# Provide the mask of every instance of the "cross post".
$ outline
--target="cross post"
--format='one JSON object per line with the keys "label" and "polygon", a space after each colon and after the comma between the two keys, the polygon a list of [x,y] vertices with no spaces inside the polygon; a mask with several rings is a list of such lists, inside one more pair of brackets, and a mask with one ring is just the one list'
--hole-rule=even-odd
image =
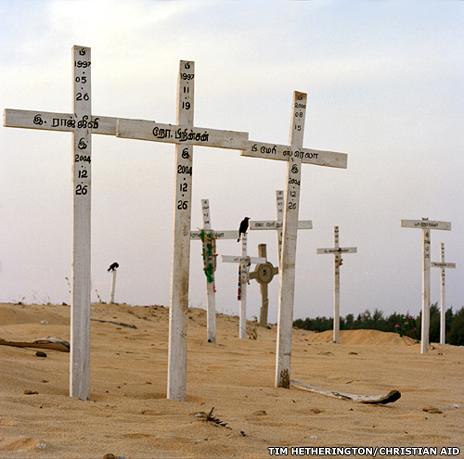
{"label": "cross post", "polygon": [[339,227],[334,225],[334,248],[321,248],[317,249],[317,254],[330,254],[334,255],[334,278],[333,301],[333,332],[332,343],[340,343],[340,267],[343,263],[341,253],[357,253],[357,247],[348,247],[344,248],[339,246]]}
{"label": "cross post", "polygon": [[194,127],[193,120],[195,74],[193,61],[180,61],[177,98],[177,125],[163,124],[148,120],[119,119],[117,125],[117,137],[176,144],[176,152],[175,173],[176,177],[174,211],[174,239],[170,302],[167,395],[167,399],[184,400],[186,395],[187,354],[187,326],[186,315],[188,308],[190,245],[190,237],[193,145],[241,150],[248,142],[248,133]]}
{"label": "cross post", "polygon": [[246,339],[247,335],[246,330],[247,304],[247,285],[249,281],[249,269],[251,264],[266,263],[266,259],[261,257],[249,257],[247,254],[247,233],[243,233],[241,238],[242,246],[241,256],[232,256],[222,255],[222,261],[228,263],[239,263],[238,298],[239,302],[240,301],[239,316],[239,339]]}
{"label": "cross post", "polygon": [[446,262],[445,259],[445,244],[441,241],[441,255],[440,262],[431,262],[431,267],[440,268],[441,272],[440,295],[440,344],[446,344],[446,285],[445,287],[446,279],[446,269],[456,269],[456,263]]}
{"label": "cross post", "polygon": [[422,229],[422,298],[421,331],[421,342],[420,351],[422,354],[427,352],[429,347],[430,310],[430,273],[431,261],[430,256],[431,234],[431,230],[451,230],[451,222],[432,221],[427,218],[423,218],[420,220],[401,220],[401,227],[410,228]]}
{"label": "cross post", "polygon": [[115,295],[116,283],[117,273],[117,269],[113,269],[111,273],[112,274],[112,278],[110,294],[110,304],[115,304]]}
{"label": "cross post", "polygon": [[216,239],[237,239],[238,231],[215,231],[211,229],[211,223],[209,201],[208,199],[201,199],[203,219],[203,229],[199,231],[190,231],[190,238],[193,240],[202,240],[202,252],[207,291],[207,338],[208,342],[212,343],[216,342],[216,312],[215,289],[215,281],[214,274],[216,270]]}
{"label": "cross post", "polygon": [[242,156],[287,161],[287,180],[285,194],[285,207],[283,221],[282,250],[280,264],[280,282],[278,312],[277,346],[276,353],[275,386],[288,388],[290,384],[290,367],[292,343],[293,309],[294,304],[295,272],[297,229],[301,180],[301,169],[302,163],[306,163],[328,167],[347,168],[347,155],[342,153],[302,148],[307,97],[305,93],[295,91],[293,95],[290,132],[290,146],[249,141],[247,148],[242,151]]}

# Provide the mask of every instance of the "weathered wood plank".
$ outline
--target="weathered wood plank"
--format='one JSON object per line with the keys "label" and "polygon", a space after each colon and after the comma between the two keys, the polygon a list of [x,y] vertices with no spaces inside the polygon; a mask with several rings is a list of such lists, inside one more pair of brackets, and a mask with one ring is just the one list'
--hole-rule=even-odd
{"label": "weathered wood plank", "polygon": [[[214,237],[217,239],[235,239],[235,241],[238,237],[238,231],[232,230],[219,231],[213,230],[207,230],[206,233],[213,233]],[[195,230],[190,232],[190,237],[192,240],[196,240],[201,239],[200,234],[201,236],[201,230]]]}
{"label": "weathered wood plank", "polygon": [[[282,221],[254,221],[250,220],[249,225],[249,230],[275,230],[280,229],[284,226]],[[312,221],[298,221],[298,229],[313,229]]]}
{"label": "weathered wood plank", "polygon": [[447,268],[452,269],[456,268],[456,263],[446,262],[432,262],[431,265],[432,267],[441,268]]}
{"label": "weathered wood plank", "polygon": [[[173,400],[184,400],[186,395],[187,355],[187,322],[186,317],[188,309],[190,246],[191,206],[193,149],[192,144],[187,145],[176,144],[176,155],[175,174],[176,178],[175,191],[174,242],[173,259],[171,281],[171,294],[169,322],[168,372],[167,391],[167,398]],[[194,61],[180,61],[178,80],[177,105],[177,122],[181,125],[189,127],[193,126],[194,118]]]}
{"label": "weathered wood plank", "polygon": [[294,157],[300,159],[302,163],[317,165],[326,167],[343,168],[347,168],[347,154],[343,153],[324,150],[320,150],[303,148],[292,149],[290,146],[252,141],[247,142],[246,148],[242,150],[241,155],[248,157],[269,159],[287,161]]}
{"label": "weathered wood plank", "polygon": [[[90,390],[90,312],[91,290],[91,144],[91,131],[88,125],[76,125],[73,131],[73,247],[71,317],[70,396],[84,400],[88,399]],[[91,49],[86,47],[73,46],[74,88],[74,112],[77,119],[91,119]]]}
{"label": "weathered wood plank", "polygon": [[438,221],[424,220],[409,220],[401,219],[401,226],[407,228],[418,228],[427,229],[442,230],[446,230],[451,231],[451,223],[449,222]]}
{"label": "weathered wood plank", "polygon": [[342,248],[338,247],[340,248],[321,248],[317,249],[317,254],[330,254],[349,253],[357,253],[357,248],[355,247],[350,247]]}
{"label": "weathered wood plank", "polygon": [[90,128],[93,134],[110,135],[116,135],[117,118],[113,117],[93,116],[85,119],[76,117],[74,114],[33,110],[5,109],[3,125],[9,127],[67,132],[72,132],[77,128]]}
{"label": "weathered wood plank", "polygon": [[184,124],[170,124],[158,123],[154,121],[127,119],[119,119],[117,125],[117,135],[118,137],[177,144],[191,146],[193,145],[211,147],[240,150],[248,140],[248,133],[234,131],[218,130],[207,128],[188,126]]}

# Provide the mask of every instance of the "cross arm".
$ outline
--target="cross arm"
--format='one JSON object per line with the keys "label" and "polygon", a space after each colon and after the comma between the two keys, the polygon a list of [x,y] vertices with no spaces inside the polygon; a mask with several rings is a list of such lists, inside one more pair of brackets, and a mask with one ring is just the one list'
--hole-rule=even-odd
{"label": "cross arm", "polygon": [[[237,239],[239,235],[238,231],[234,230],[217,231],[213,230],[203,230],[206,233],[213,233],[214,237],[217,239]],[[195,240],[201,239],[200,235],[202,231],[202,230],[197,230],[195,231],[191,231],[190,234],[190,239]]]}
{"label": "cross arm", "polygon": [[347,247],[345,248],[321,248],[317,249],[317,254],[331,254],[350,253],[357,253],[357,248],[355,247]]}
{"label": "cross arm", "polygon": [[45,130],[67,132],[72,132],[78,127],[90,127],[95,134],[112,135],[116,135],[117,118],[113,117],[106,117],[92,116],[90,120],[85,117],[78,121],[73,114],[65,113],[11,109],[5,109],[3,124],[6,127],[24,128],[31,129]]}
{"label": "cross arm", "polygon": [[444,268],[455,269],[456,267],[456,263],[446,262],[431,262],[431,266],[433,267],[440,268]]}
{"label": "cross arm", "polygon": [[[250,230],[274,230],[279,229],[283,227],[283,223],[279,221],[250,221],[249,226]],[[297,228],[300,229],[312,229],[312,221],[299,221]]]}
{"label": "cross arm", "polygon": [[196,127],[188,127],[180,125],[158,123],[154,121],[129,119],[119,119],[117,127],[117,135],[118,137],[177,144],[184,145],[193,145],[222,148],[241,150],[248,140],[248,133],[244,132],[230,131]]}
{"label": "cross arm", "polygon": [[410,228],[428,229],[441,230],[446,230],[451,231],[451,222],[436,221],[428,220],[409,220],[401,219],[401,227]]}
{"label": "cross arm", "polygon": [[258,158],[270,159],[287,161],[293,156],[300,157],[302,162],[315,165],[338,168],[347,168],[347,154],[343,153],[323,150],[307,149],[303,148],[293,152],[290,146],[252,141],[248,141],[246,146],[241,153],[242,156]]}
{"label": "cross arm", "polygon": [[223,262],[230,263],[239,263],[244,259],[249,259],[250,263],[253,264],[259,264],[266,263],[266,258],[258,257],[246,257],[236,256],[222,255],[221,258]]}

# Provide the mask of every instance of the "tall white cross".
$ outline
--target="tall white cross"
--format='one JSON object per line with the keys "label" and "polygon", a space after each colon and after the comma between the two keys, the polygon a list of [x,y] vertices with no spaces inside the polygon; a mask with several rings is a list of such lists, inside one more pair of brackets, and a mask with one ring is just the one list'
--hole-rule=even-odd
{"label": "tall white cross", "polygon": [[446,285],[445,287],[446,279],[446,269],[455,269],[457,264],[445,261],[445,245],[442,241],[441,246],[441,255],[440,262],[431,262],[431,267],[440,268],[441,270],[440,298],[440,344],[445,344],[446,342]]}
{"label": "tall white cross", "polygon": [[340,267],[343,263],[341,253],[357,253],[357,247],[346,247],[344,248],[339,246],[339,227],[334,225],[334,248],[321,248],[317,249],[317,254],[334,254],[334,279],[333,302],[333,335],[332,342],[338,344],[340,341]]}
{"label": "tall white cross", "polygon": [[[277,220],[272,221],[250,221],[250,230],[276,230],[278,239],[278,260],[279,266],[282,250],[283,219],[284,199],[284,194],[283,190],[276,190],[276,200]],[[298,230],[309,229],[313,229],[312,221],[308,220],[298,221],[297,228]]]}
{"label": "tall white cross", "polygon": [[287,162],[287,176],[285,206],[283,221],[283,239],[280,266],[280,284],[278,314],[278,331],[276,357],[275,386],[280,387],[289,387],[290,375],[290,366],[292,343],[293,310],[295,281],[295,266],[298,218],[301,177],[301,164],[306,163],[330,167],[347,168],[347,154],[302,148],[307,94],[295,91],[293,95],[290,134],[290,146],[248,141],[248,148],[244,149],[241,154],[248,157],[282,160]]}
{"label": "tall white cross", "polygon": [[216,341],[216,315],[215,286],[214,273],[216,270],[216,239],[236,239],[238,235],[238,231],[214,231],[211,227],[209,199],[201,199],[203,219],[203,229],[198,231],[190,231],[190,238],[193,240],[202,240],[202,250],[207,290],[207,336],[208,342],[213,343]]}
{"label": "tall white cross", "polygon": [[71,332],[70,375],[69,388],[70,396],[85,400],[89,398],[90,384],[90,339],[91,259],[91,134],[116,135],[116,118],[92,116],[91,111],[91,51],[89,47],[73,46],[73,82],[74,86],[73,103],[73,114],[25,110],[4,109],[4,126],[10,127],[67,132],[73,132],[73,148],[72,152],[73,170],[73,235],[71,313]]}
{"label": "tall white cross", "polygon": [[167,391],[167,399],[184,400],[186,395],[187,333],[186,314],[188,307],[190,244],[191,207],[193,145],[241,150],[248,142],[248,133],[194,127],[193,121],[194,99],[194,85],[195,77],[193,61],[180,61],[177,97],[177,125],[163,124],[145,120],[119,120],[117,131],[118,137],[176,144],[176,153],[175,172],[176,176],[175,193],[174,239],[169,322],[168,376]]}
{"label": "tall white cross", "polygon": [[238,301],[240,301],[239,318],[239,339],[246,339],[247,335],[246,330],[247,302],[247,286],[249,279],[249,269],[251,264],[255,264],[266,263],[266,258],[258,257],[249,257],[247,254],[247,233],[243,233],[241,238],[242,244],[242,252],[241,256],[234,256],[222,255],[222,262],[235,263],[239,263]]}
{"label": "tall white cross", "polygon": [[430,269],[431,263],[430,256],[431,234],[431,230],[451,230],[451,222],[431,221],[426,218],[422,218],[422,220],[401,220],[401,226],[407,228],[422,229],[423,236],[422,261],[422,304],[421,327],[421,343],[420,352],[425,354],[428,350],[429,344],[430,310]]}

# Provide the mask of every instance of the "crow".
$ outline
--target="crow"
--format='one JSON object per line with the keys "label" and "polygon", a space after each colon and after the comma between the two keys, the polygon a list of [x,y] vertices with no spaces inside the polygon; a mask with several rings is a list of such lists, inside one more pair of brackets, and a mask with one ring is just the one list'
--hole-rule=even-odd
{"label": "crow", "polygon": [[241,222],[239,228],[239,238],[238,236],[237,242],[239,242],[241,238],[241,235],[246,233],[248,229],[249,223],[249,217],[245,217]]}
{"label": "crow", "polygon": [[107,270],[109,272],[115,271],[118,267],[119,269],[119,263],[117,262],[113,262],[109,267]]}

